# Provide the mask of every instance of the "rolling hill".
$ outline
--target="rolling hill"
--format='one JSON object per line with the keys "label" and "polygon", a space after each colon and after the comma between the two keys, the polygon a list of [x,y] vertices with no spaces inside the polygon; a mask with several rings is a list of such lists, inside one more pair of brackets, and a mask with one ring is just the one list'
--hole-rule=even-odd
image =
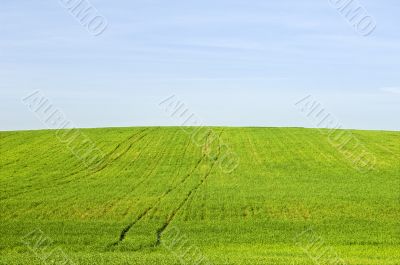
{"label": "rolling hill", "polygon": [[150,127],[63,130],[49,130],[0,132],[1,157],[0,164],[0,264],[253,264],[305,265],[310,264],[344,264],[353,265],[400,264],[400,132],[382,131],[337,131],[350,139],[339,144],[328,130],[298,128]]}

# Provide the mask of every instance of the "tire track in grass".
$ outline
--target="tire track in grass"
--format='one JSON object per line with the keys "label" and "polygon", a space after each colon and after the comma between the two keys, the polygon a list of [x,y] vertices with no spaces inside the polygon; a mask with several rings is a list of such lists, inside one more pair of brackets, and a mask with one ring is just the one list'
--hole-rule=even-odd
{"label": "tire track in grass", "polygon": [[[130,150],[133,145],[137,143],[149,134],[149,132],[145,134],[143,132],[148,131],[148,127],[138,132],[136,132],[131,136],[127,138],[119,143],[117,145],[113,150],[107,153],[103,159],[106,162],[99,168],[95,170],[91,170],[87,176],[89,176],[103,170],[115,161],[120,157],[125,154]],[[117,158],[113,158],[112,159],[112,155],[116,153],[117,149],[122,146],[137,135],[141,135],[139,137],[131,142],[128,147],[119,154]],[[84,168],[76,171],[60,178],[55,179],[57,180],[60,179],[64,179],[68,177],[76,175],[82,172],[86,172],[87,168],[85,166]],[[111,157],[111,161],[106,161],[110,159]],[[58,184],[65,184],[62,182]],[[72,182],[70,181],[69,181],[65,183]]]}
{"label": "tire track in grass", "polygon": [[[149,134],[150,132],[140,135],[139,138],[130,143],[129,146],[122,150],[121,152],[117,153],[117,151],[124,144],[129,142],[132,138],[146,131],[148,129],[144,129],[138,133],[135,134],[130,137],[117,145],[112,151],[106,154],[103,160],[103,161],[107,161],[100,167],[97,169],[92,171],[89,175],[92,175],[103,170],[113,163],[114,162],[120,157],[121,157],[125,154],[131,149],[133,145],[141,140]],[[114,154],[117,154],[117,157],[113,157]],[[109,161],[106,160],[111,160]]]}
{"label": "tire track in grass", "polygon": [[[143,177],[139,179],[139,180],[134,186],[129,193],[122,197],[120,200],[116,201],[108,207],[111,209],[120,201],[128,197],[142,184],[156,171],[157,167],[160,163],[164,157],[164,154],[167,149],[168,146],[167,145],[163,145],[164,147],[161,152],[158,153],[162,155],[160,155],[153,159],[154,163],[150,166],[146,168],[148,168],[150,167],[151,169],[147,174],[143,175]],[[138,159],[141,156],[142,152],[140,152],[139,156],[133,162],[129,164],[129,167],[133,165]],[[157,147],[158,145],[162,138],[159,138],[159,140],[157,143]],[[146,145],[146,147],[148,146],[150,142]]]}
{"label": "tire track in grass", "polygon": [[[34,157],[37,158],[33,160],[29,160],[29,163],[34,164],[38,161],[42,161],[45,159],[50,159],[54,158],[55,148],[56,150],[61,149],[65,149],[65,147],[61,144],[57,143],[58,141],[54,143],[52,144],[54,145],[49,146],[42,152],[40,152],[38,157]],[[124,143],[128,141],[134,137],[147,129],[148,128],[145,128],[138,132],[136,132],[132,135],[118,144],[114,149],[114,150],[108,153],[105,157],[106,158],[107,158],[112,155],[113,152],[118,149],[119,146]],[[54,181],[75,175],[86,170],[86,168],[81,169],[73,171],[73,172],[58,178],[53,178],[52,181]],[[66,157],[67,161],[71,159],[77,160],[76,159],[73,155]],[[20,160],[21,159],[17,159],[16,161],[11,161],[6,164],[11,164],[15,162]],[[42,141],[47,141],[51,137],[47,137]],[[54,153],[48,153],[47,150],[52,150]],[[39,155],[44,153],[47,155],[43,156]],[[0,168],[1,168],[6,165],[1,165]],[[79,166],[81,166],[81,163],[78,163]],[[66,163],[66,160],[62,161]],[[8,190],[11,191],[13,190]]]}
{"label": "tire track in grass", "polygon": [[[326,161],[334,163],[343,166],[343,169],[348,169],[352,170],[351,165],[344,160],[342,155],[332,149],[331,144],[325,145],[319,144],[318,146],[316,143],[311,141],[306,137],[304,137],[304,134],[296,135],[294,131],[289,129],[287,130],[283,130],[282,134],[286,135],[288,140],[290,141],[289,146],[299,146],[299,143],[304,145],[307,148],[300,148],[294,149],[296,150],[291,153],[295,154],[299,154],[301,157],[301,161],[305,164],[310,167],[315,166],[309,161],[318,163],[317,159],[310,154],[312,153],[317,153],[322,157],[323,157],[326,164]],[[325,141],[322,133],[317,134],[315,139],[321,143]],[[305,152],[306,149],[309,153]],[[311,149],[313,151],[310,153]]]}
{"label": "tire track in grass", "polygon": [[[129,165],[126,166],[121,167],[123,168],[128,167],[130,166],[137,161],[144,151],[150,144],[152,142],[152,138],[150,138],[143,146],[140,151],[138,155],[134,159],[134,160],[127,164]],[[73,193],[68,196],[62,199],[68,201],[72,199],[72,200],[77,197],[77,194],[75,193]],[[107,180],[109,180],[107,172],[105,175],[101,175],[107,177],[106,181]],[[61,209],[66,206],[61,206],[57,208],[55,209]],[[73,207],[73,205],[71,205],[67,207]],[[96,177],[95,179],[97,180],[98,178]],[[87,178],[86,181],[87,182],[88,182]],[[120,157],[122,156],[117,156]],[[73,180],[69,181],[70,182]],[[116,175],[115,177],[117,177]]]}
{"label": "tire track in grass", "polygon": [[[172,188],[170,188],[160,196],[154,204],[147,208],[132,222],[127,225],[121,232],[119,238],[119,240],[109,245],[108,247],[112,247],[117,246],[122,242],[123,242],[126,237],[127,234],[134,225],[142,219],[161,202],[166,196],[186,182],[193,174],[195,171],[199,166],[206,156],[207,155],[203,154],[189,174],[188,174],[176,185]],[[207,143],[210,132],[211,133],[210,131],[206,137],[206,143]],[[188,144],[188,146],[190,142],[189,140]],[[183,205],[179,207],[179,208],[183,206]]]}
{"label": "tire track in grass", "polygon": [[[11,149],[7,149],[6,152],[17,152],[19,158],[19,153],[30,153],[32,146],[39,147],[44,149],[39,152],[35,153],[35,156],[29,156],[29,160],[23,160],[19,159],[13,162],[23,161],[24,162],[29,162],[30,165],[36,165],[38,161],[42,161],[46,159],[53,160],[55,155],[59,154],[57,150],[62,150],[66,148],[60,141],[57,137],[55,131],[51,130],[45,130],[43,131],[38,131],[38,133],[34,133],[32,132],[23,137],[20,137],[14,140],[20,141]],[[72,154],[70,157],[67,157],[68,160],[72,159],[76,160]],[[25,144],[27,139],[30,141],[29,144]],[[15,166],[20,166],[19,164]],[[16,150],[16,148],[20,148]],[[48,151],[51,150],[51,152]]]}
{"label": "tire track in grass", "polygon": [[[178,188],[186,182],[186,180],[190,179],[190,178],[201,163],[203,161],[204,157],[205,156],[201,156],[201,157],[196,163],[192,170],[187,174],[172,188],[167,189],[167,191],[162,194],[160,198],[158,198],[157,202],[153,205],[152,210],[156,208],[161,201],[170,193]],[[183,154],[181,159],[179,160],[183,161],[191,142],[190,138],[189,138]],[[178,173],[175,175],[179,176],[181,172],[182,166],[182,161],[180,167],[178,167]]]}
{"label": "tire track in grass", "polygon": [[[330,162],[340,166],[344,170],[348,170],[353,171],[355,170],[350,161],[345,157],[331,144],[326,140],[327,138],[322,134],[320,132],[316,139],[321,144],[316,144],[315,141],[311,141],[303,135],[298,136],[294,135],[292,131],[286,130],[286,134],[295,147],[299,141],[306,144],[307,148],[300,149],[296,150],[302,154],[303,161],[307,161],[307,159],[313,159],[313,161],[318,163],[318,160],[311,156],[311,154],[307,154],[304,150],[309,150],[307,151],[313,150],[314,153],[319,153],[319,155],[323,157],[325,162],[323,163]],[[308,163],[309,166],[313,166],[312,164]]]}
{"label": "tire track in grass", "polygon": [[[191,216],[195,218],[199,218],[202,220],[204,220],[207,212],[206,206],[207,198],[207,184],[205,184],[205,194],[200,194],[201,198],[200,196],[199,200],[202,201],[201,208],[202,209],[198,211],[194,211],[194,214],[192,213],[190,209],[191,205],[195,199],[196,195],[199,190],[198,190],[192,194],[190,199],[186,202],[186,206],[183,210],[184,212],[186,208],[188,212],[188,213],[185,214],[184,220],[188,220],[188,217]],[[218,139],[220,139],[223,131],[224,130],[223,128],[219,135]]]}
{"label": "tire track in grass", "polygon": [[[156,232],[156,234],[157,238],[154,246],[156,247],[160,245],[163,232],[167,229],[169,225],[173,220],[177,214],[181,209],[187,202],[196,191],[206,182],[219,158],[220,157],[221,145],[218,145],[218,151],[215,159],[211,164],[210,168],[203,178],[200,181],[194,188],[189,191],[184,199],[178,206],[169,216],[166,221]],[[211,132],[210,130],[210,132],[207,136],[206,141],[206,146],[208,142],[208,138]],[[221,137],[223,130],[219,133],[218,139]],[[206,156],[204,153],[203,158]]]}
{"label": "tire track in grass", "polygon": [[[135,144],[139,142],[150,134],[150,132],[146,133],[147,134],[141,134],[142,132],[146,131],[146,129],[145,129],[140,132],[135,134],[135,136],[140,134],[140,136],[129,144],[130,145],[121,151],[123,152],[118,153],[117,157],[112,158],[112,154],[110,153],[116,153],[117,148],[116,148],[112,151],[108,153],[108,156],[110,161],[106,162],[102,167],[96,170],[89,172],[85,179],[87,182],[87,178],[107,168],[114,162],[124,155],[128,153],[129,151],[133,146]],[[143,150],[149,145],[151,141],[148,141],[143,147],[139,154],[134,160],[130,162],[128,166],[130,166],[141,156]],[[71,182],[75,179],[72,179],[64,182],[60,182],[57,184],[66,184]],[[74,175],[75,175],[85,170],[84,168],[83,170],[75,172]],[[124,140],[124,141],[117,145],[120,146],[128,140]],[[122,166],[123,169],[127,167],[127,166]],[[134,137],[133,135],[130,139]]]}
{"label": "tire track in grass", "polygon": [[[130,223],[125,227],[123,229],[120,234],[119,239],[119,240],[109,245],[109,247],[111,246],[115,246],[119,244],[119,242],[123,241],[126,235],[133,225],[145,216],[154,206],[155,205],[152,206],[147,208],[141,213],[139,215],[134,221]],[[137,183],[136,184],[129,194],[123,197],[125,198],[127,197],[148,179],[148,177],[152,175],[155,171],[157,168],[157,166],[153,166],[149,173],[148,173]],[[159,153],[161,154],[158,158],[155,163],[155,165],[159,165],[161,160],[165,157],[164,154],[167,149],[168,145],[164,145],[163,151]],[[177,133],[178,132],[174,133],[177,134]]]}
{"label": "tire track in grass", "polygon": [[[39,172],[43,172],[43,168],[51,166],[55,164],[65,164],[70,165],[70,168],[66,168],[63,172],[67,172],[74,169],[75,166],[80,166],[80,164],[73,155],[63,157],[59,155],[61,151],[65,149],[63,145],[55,143],[50,145],[46,145],[46,148],[39,153],[34,153],[34,157],[31,156],[21,159],[21,157],[9,162],[4,165],[0,165],[0,170],[14,169],[13,176],[16,173],[21,175],[27,170],[25,168],[29,169],[30,177],[23,183],[26,185],[17,185],[13,187],[8,187],[7,192],[10,192],[24,190],[34,185],[47,184],[47,182],[43,183],[43,176],[36,173]],[[14,185],[15,181],[12,177],[0,181],[0,186],[9,186],[11,180]],[[22,168],[26,170],[21,170],[17,172],[16,168]],[[54,163],[55,157],[60,160]],[[24,166],[21,164],[23,163],[27,164]],[[60,178],[51,178],[56,180]],[[30,165],[34,165],[33,167]]]}
{"label": "tire track in grass", "polygon": [[[97,172],[102,170],[127,152],[128,152],[132,145],[138,142],[145,137],[149,133],[145,134],[144,133],[144,132],[149,130],[149,128],[145,128],[141,130],[138,130],[140,131],[134,133],[130,136],[118,143],[115,147],[115,148],[105,154],[101,161],[105,161],[103,165],[102,164],[100,168],[93,170],[89,170],[89,175],[94,174]],[[139,138],[131,142],[130,145],[126,149],[119,153],[117,157],[113,158],[115,153],[117,153],[117,151],[121,146],[121,148],[125,147],[123,145],[130,142],[130,140],[139,135],[140,135]],[[88,170],[86,166],[85,165],[84,168],[80,170],[78,170],[68,176],[79,174],[78,173]],[[111,160],[112,161],[107,161],[107,160]]]}
{"label": "tire track in grass", "polygon": [[[108,160],[115,152],[118,148],[131,139],[140,134],[141,133],[140,137],[132,142],[131,142],[129,146],[115,158],[111,159],[111,161],[107,162],[100,168],[96,170],[89,172],[86,177],[88,177],[103,170],[119,158],[128,152],[135,143],[137,143],[150,133],[145,134],[141,134],[145,132],[149,128],[145,128],[139,132],[129,137],[121,142],[110,152],[106,156]],[[51,187],[44,187],[33,190],[28,190],[17,193],[11,195],[0,197],[0,201],[16,197],[23,194],[40,191],[45,189],[54,188],[55,185],[59,186],[60,185],[64,185],[73,181],[75,179],[67,180],[65,181],[66,178],[72,177],[81,173],[85,173],[87,169],[83,168],[58,178],[53,179],[50,181],[55,181]],[[57,180],[64,180],[62,181],[57,182]]]}
{"label": "tire track in grass", "polygon": [[[163,145],[163,148],[161,152],[158,153],[161,154],[152,161],[154,161],[154,165],[150,168],[152,168],[149,173],[145,174],[134,187],[134,189],[130,192],[132,192],[135,190],[148,179],[148,177],[152,175],[156,170],[158,165],[160,165],[162,160],[165,158],[165,154],[168,146],[167,145]],[[161,138],[158,140],[161,141]]]}
{"label": "tire track in grass", "polygon": [[171,189],[172,188],[169,189],[160,196],[154,204],[147,208],[132,222],[125,227],[121,232],[119,238],[120,239],[109,246],[116,246],[120,243],[125,239],[126,235],[132,227],[144,217],[146,216],[148,212],[156,207],[166,196],[177,188],[185,182],[186,182],[186,180],[190,178],[194,172],[199,166],[203,160],[204,158],[204,154],[198,161],[195,166],[189,174],[183,179],[175,187]]}
{"label": "tire track in grass", "polygon": [[[397,151],[395,147],[399,148],[400,144],[398,141],[400,138],[400,133],[397,134],[398,139],[392,135],[390,135],[389,141],[383,142],[376,141],[377,139],[372,135],[364,135],[357,131],[353,131],[352,133],[369,152],[375,156],[376,160],[376,166],[381,166],[385,164],[389,161],[399,161],[398,155],[396,155],[396,151]],[[394,145],[387,146],[388,142]]]}
{"label": "tire track in grass", "polygon": [[[103,161],[106,161],[102,166],[97,169],[91,171],[85,176],[86,178],[91,176],[105,169],[118,159],[120,157],[124,155],[131,149],[133,145],[141,140],[149,134],[150,133],[144,134],[143,134],[137,139],[130,143],[128,147],[122,150],[122,152],[118,153],[117,157],[113,158],[113,154],[115,154],[117,149],[123,144],[135,136],[141,133],[141,132],[139,132],[120,143],[111,152],[107,153]],[[73,173],[64,177],[58,179],[64,179],[67,177],[73,176],[86,171],[86,167],[84,169],[76,171]],[[61,182],[60,182],[56,184],[63,185],[69,183],[73,181],[73,179],[70,180]]]}
{"label": "tire track in grass", "polygon": [[255,161],[256,161],[258,166],[262,164],[261,161],[261,160],[255,147],[252,139],[250,139],[250,133],[247,133],[247,140],[252,151],[251,153],[251,157],[252,155]]}

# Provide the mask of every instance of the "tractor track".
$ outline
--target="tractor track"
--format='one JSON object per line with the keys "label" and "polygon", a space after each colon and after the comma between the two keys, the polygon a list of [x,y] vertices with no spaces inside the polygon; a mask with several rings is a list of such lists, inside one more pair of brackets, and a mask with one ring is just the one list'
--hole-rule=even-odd
{"label": "tractor track", "polygon": [[[103,170],[108,167],[108,166],[130,150],[133,145],[141,140],[149,134],[148,132],[147,134],[143,134],[137,139],[130,143],[130,145],[121,153],[115,158],[110,161],[105,163],[102,167],[96,170],[89,172],[86,177],[88,177]],[[67,178],[77,175],[80,173],[86,173],[88,169],[84,168],[83,168],[58,178],[53,179],[55,185],[60,186],[58,185],[63,185],[69,183],[73,181],[73,179],[69,180],[64,180]],[[136,136],[148,130],[147,127],[139,132],[135,132],[133,135],[122,141],[111,151],[105,156],[107,159],[111,157],[116,151],[119,147]],[[12,194],[14,195],[0,197],[0,201],[16,197],[23,194],[27,193],[40,191],[46,189],[50,188],[48,187],[44,187],[33,190],[28,190],[17,193]],[[57,183],[57,180],[63,180],[65,181],[58,181]],[[54,187],[54,185],[51,186]]]}
{"label": "tractor track", "polygon": [[[111,208],[111,209],[120,201],[126,198],[130,195],[142,184],[147,180],[149,176],[150,176],[156,171],[157,167],[160,163],[164,157],[164,154],[167,148],[167,147],[165,144],[164,147],[161,153],[161,156],[158,156],[156,161],[155,159],[155,161],[154,165],[150,171],[141,178],[139,180],[134,186],[129,193],[124,196],[119,200],[110,205],[109,208]],[[142,153],[142,151],[137,158],[130,164],[128,165],[131,166],[135,163]],[[149,143],[145,146],[147,147],[149,144]],[[158,140],[161,141],[161,138]]]}
{"label": "tractor track", "polygon": [[[191,198],[192,194],[195,194],[198,189],[204,184],[210,175],[220,155],[220,145],[218,145],[218,152],[216,158],[212,163],[209,170],[196,186],[191,190],[188,193],[185,198],[172,213],[168,218],[166,221],[156,232],[157,238],[155,245],[156,246],[160,245],[161,241],[161,237],[163,233],[167,228],[173,220],[177,214],[190,198]],[[218,137],[219,139],[221,136],[223,131],[221,131]],[[208,140],[209,139],[206,139],[206,144]],[[202,156],[205,157],[205,155]]]}
{"label": "tractor track", "polygon": [[111,246],[115,246],[122,242],[125,239],[126,235],[133,226],[144,217],[162,201],[166,196],[177,188],[184,183],[188,179],[192,176],[193,172],[196,170],[203,160],[204,156],[202,156],[202,158],[198,160],[198,161],[195,166],[189,174],[178,183],[175,187],[171,189],[172,188],[169,189],[160,196],[154,204],[147,208],[132,222],[127,225],[121,232],[118,241],[114,242]]}
{"label": "tractor track", "polygon": [[[109,245],[109,247],[118,246],[125,239],[127,234],[134,225],[142,219],[152,210],[167,196],[173,191],[185,183],[194,173],[201,163],[205,160],[206,154],[203,154],[191,171],[176,185],[172,188],[169,189],[160,196],[154,204],[147,208],[132,222],[127,225],[120,233],[119,240]],[[182,202],[175,208],[161,227],[157,229],[156,234],[157,238],[155,244],[154,242],[154,247],[157,247],[161,241],[161,237],[163,233],[175,217],[180,210],[192,196],[203,184],[207,179],[211,173],[212,170],[217,161],[220,154],[220,146],[218,146],[218,151],[217,158],[211,165],[209,170],[195,187],[189,191]],[[206,137],[205,145],[207,144],[209,136],[211,132],[209,132]],[[221,136],[222,130],[219,136]]]}
{"label": "tractor track", "polygon": [[[195,171],[199,166],[206,156],[203,154],[191,171],[177,184],[172,188],[170,188],[159,197],[156,202],[145,210],[132,222],[127,225],[121,232],[119,238],[119,240],[115,242],[108,246],[116,246],[118,245],[125,239],[126,235],[134,225],[138,222],[143,218],[162,201],[165,197],[184,183],[192,176]],[[184,153],[186,153],[186,151],[189,145],[190,141],[191,140],[189,140]]]}

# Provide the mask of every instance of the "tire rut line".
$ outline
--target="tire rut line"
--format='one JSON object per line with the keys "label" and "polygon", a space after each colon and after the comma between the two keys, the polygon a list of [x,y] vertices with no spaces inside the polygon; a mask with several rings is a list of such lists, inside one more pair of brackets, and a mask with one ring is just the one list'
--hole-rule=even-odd
{"label": "tire rut line", "polygon": [[[129,224],[122,230],[118,241],[115,242],[108,246],[116,246],[122,242],[125,239],[126,235],[132,227],[144,217],[146,216],[146,214],[156,207],[168,194],[175,190],[184,183],[188,179],[192,176],[195,171],[199,166],[204,159],[205,155],[202,155],[202,156],[198,161],[195,166],[186,177],[181,180],[176,186],[171,189],[169,189],[160,196],[155,203],[142,212],[133,222]],[[187,148],[189,144],[190,143],[188,143]]]}
{"label": "tire rut line", "polygon": [[[136,186],[140,185],[143,180],[143,178],[139,178],[139,182],[137,183],[135,183],[135,185],[128,194],[126,194],[116,201],[115,201],[108,206],[108,208],[113,209],[114,206],[119,202],[130,195],[136,188]],[[130,167],[134,165],[136,162],[141,156],[144,150],[150,145],[151,141],[150,139],[143,147],[140,151],[136,158],[125,166],[120,170],[122,170]],[[104,213],[108,212],[106,211],[102,212]]]}
{"label": "tire rut line", "polygon": [[[185,198],[172,213],[167,219],[165,223],[156,231],[157,239],[155,243],[155,247],[159,246],[161,242],[161,237],[163,233],[164,232],[180,210],[186,203],[190,198],[203,184],[207,179],[211,173],[220,155],[220,149],[221,145],[218,145],[218,148],[217,159],[213,161],[208,171],[205,175],[195,187],[189,191]],[[210,136],[211,130],[207,136],[205,145],[207,145],[209,134]],[[219,133],[218,139],[221,137],[223,130]],[[203,158],[206,156],[204,153]]]}
{"label": "tire rut line", "polygon": [[[144,135],[139,136],[141,137],[140,138],[134,141],[122,152],[119,155],[108,162],[102,167],[95,171],[90,172],[86,177],[89,177],[107,168],[113,163],[128,152],[132,147],[134,144],[138,142],[145,137],[150,134],[148,133]],[[140,156],[140,154],[136,159],[129,164],[130,165],[134,163]],[[143,147],[146,148],[149,144],[150,142],[149,142]],[[68,181],[63,184],[65,184],[73,181],[71,180]],[[126,166],[122,166],[122,168],[126,168]],[[141,155],[141,152],[140,153]]]}
{"label": "tire rut line", "polygon": [[[141,134],[147,130],[149,130],[147,128],[140,130],[141,131],[135,133],[119,143],[117,145],[112,151],[108,152],[104,159],[107,159],[113,155],[119,147],[129,141],[136,136]],[[130,144],[130,146],[141,139],[141,138],[134,141]],[[118,158],[122,155],[118,155],[117,158]]]}
{"label": "tire rut line", "polygon": [[[128,166],[130,166],[136,162],[139,158],[142,153],[143,153],[143,149],[144,149],[151,143],[151,139],[146,143],[145,144],[139,153],[139,154],[134,160],[130,162]],[[139,141],[139,139],[135,141],[130,145],[132,145],[137,142]],[[70,198],[72,198],[76,195],[71,195]],[[148,132],[147,134],[142,137],[143,138],[149,134]],[[73,180],[66,182],[68,183],[72,181]],[[126,166],[123,166],[123,168],[126,168]],[[114,162],[116,160],[115,158]],[[118,158],[120,157],[119,155]],[[111,207],[113,206],[112,204]]]}
{"label": "tire rut line", "polygon": [[88,174],[88,176],[92,175],[105,169],[119,158],[128,152],[134,144],[138,142],[148,135],[149,135],[150,132],[143,134],[137,139],[130,143],[130,145],[116,157],[111,159],[110,161],[106,161],[106,160],[110,158],[116,151],[121,145],[125,143],[131,139],[135,136],[145,131],[147,129],[145,129],[138,133],[132,136],[128,139],[124,141],[117,145],[117,147],[112,151],[108,153],[104,159],[105,163],[105,164],[96,170],[93,171]]}
{"label": "tire rut line", "polygon": [[[121,198],[118,202],[125,198],[129,196],[133,192],[142,184],[147,180],[149,176],[150,176],[154,173],[157,168],[157,166],[155,165],[159,164],[162,159],[166,149],[168,148],[165,145],[161,153],[161,154],[162,155],[157,158],[158,159],[155,164],[150,171],[150,172],[145,175],[141,178],[139,180],[131,190],[130,192]],[[128,166],[130,166],[138,159],[136,159]],[[114,207],[114,206],[117,202],[116,202],[110,207]],[[145,149],[149,144],[150,142],[146,144]],[[142,153],[142,151],[138,157],[139,158]]]}
{"label": "tire rut line", "polygon": [[[157,202],[151,206],[145,209],[135,220],[124,227],[120,234],[119,240],[109,245],[110,246],[115,246],[119,244],[119,243],[123,241],[126,235],[133,226],[146,215],[149,211],[155,207],[159,200],[157,200]],[[124,197],[125,198],[134,191],[135,191],[137,187],[138,187],[147,180],[150,175],[157,169],[157,163],[158,165],[164,156],[165,158],[164,154],[167,148],[167,145],[164,145],[164,147],[160,153],[161,154],[152,169],[137,183],[136,184],[129,194]],[[149,144],[145,145],[148,146],[148,145]]]}
{"label": "tire rut line", "polygon": [[[158,163],[159,165],[164,156],[164,154],[167,148],[166,144],[162,150],[161,154],[158,158],[154,164],[153,168],[151,169],[149,173],[148,173],[142,178],[141,179],[135,186],[131,191],[132,192],[136,190],[136,188],[146,181],[148,178],[150,176],[156,171]],[[146,147],[148,146],[147,144]]]}
{"label": "tire rut line", "polygon": [[[78,174],[86,171],[86,167],[82,169],[78,170],[63,176],[64,177],[56,178],[51,181],[60,180],[74,176]],[[108,166],[113,162],[117,160],[118,158],[122,156],[123,155],[119,155],[116,159],[114,159],[110,162],[107,163],[99,169],[94,171],[89,172],[86,177],[90,176],[104,169]],[[16,194],[14,194],[10,196],[4,197],[0,197],[0,201],[19,196],[19,195],[27,193],[32,192],[32,190],[28,190],[26,191],[20,192]],[[109,157],[111,152],[115,152],[116,149],[123,143],[137,135],[147,130],[147,129],[148,128],[144,129],[138,133],[136,133],[128,138],[128,139],[123,141],[117,145],[117,146],[113,151],[109,152],[106,156]],[[132,142],[127,150],[122,154],[124,154],[129,151],[130,148],[136,143],[142,139],[150,133],[146,133],[148,134],[140,135],[142,136],[138,139]],[[63,185],[71,182],[73,180],[68,180],[70,181],[61,181],[56,184],[58,185]],[[44,188],[35,189],[34,192],[40,191],[41,190],[49,188],[47,187],[42,187]]]}
{"label": "tire rut line", "polygon": [[193,173],[198,167],[201,163],[202,159],[203,161],[204,155],[197,163],[195,167],[192,169],[191,173],[187,175],[184,179],[173,188],[172,189],[168,189],[163,195],[158,198],[156,202],[141,213],[133,222],[129,224],[122,230],[118,241],[112,244],[111,246],[115,246],[122,242],[125,239],[126,235],[133,226],[144,217],[147,213],[153,209],[170,193],[185,182]]}

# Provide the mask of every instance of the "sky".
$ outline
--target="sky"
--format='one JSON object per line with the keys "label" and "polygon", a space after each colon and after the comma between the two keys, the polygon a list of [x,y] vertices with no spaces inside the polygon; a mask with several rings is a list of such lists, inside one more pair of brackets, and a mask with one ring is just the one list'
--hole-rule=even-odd
{"label": "sky", "polygon": [[361,7],[363,11],[377,26],[366,37],[337,7],[334,3],[347,0],[283,0],[279,1],[255,0],[204,0],[200,1],[154,0],[139,1],[135,0],[91,0],[90,4],[107,27],[97,35],[80,22],[66,4],[69,0],[16,1],[3,0],[0,9],[0,130],[44,129],[49,127],[23,103],[22,99],[36,91],[40,91],[77,127],[160,126],[180,125],[179,121],[170,116],[160,105],[163,100],[173,95],[177,98],[206,125],[216,126],[317,127],[316,123],[299,110],[295,103],[309,95],[316,100],[346,128],[382,130],[400,130],[400,2],[395,0],[361,0],[351,4]]}

